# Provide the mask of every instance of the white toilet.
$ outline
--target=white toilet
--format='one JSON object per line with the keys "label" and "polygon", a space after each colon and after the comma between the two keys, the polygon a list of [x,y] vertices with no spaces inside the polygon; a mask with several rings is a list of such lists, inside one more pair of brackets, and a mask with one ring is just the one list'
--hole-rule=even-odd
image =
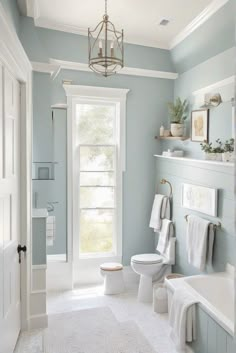
{"label": "white toilet", "polygon": [[158,281],[162,281],[165,275],[171,273],[171,267],[175,262],[175,246],[176,238],[172,237],[170,240],[167,249],[164,254],[155,254],[157,253],[134,255],[131,259],[131,267],[136,273],[140,275],[140,278],[138,294],[138,300],[142,302],[152,302],[153,298],[153,289],[152,284],[153,280]]}

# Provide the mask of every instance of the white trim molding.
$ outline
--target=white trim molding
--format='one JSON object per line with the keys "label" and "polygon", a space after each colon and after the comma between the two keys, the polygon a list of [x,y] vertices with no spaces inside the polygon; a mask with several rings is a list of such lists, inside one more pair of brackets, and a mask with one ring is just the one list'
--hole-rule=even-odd
{"label": "white trim molding", "polygon": [[50,74],[51,76],[60,69],[60,66],[54,65],[50,63],[38,62],[31,62],[33,71],[43,73]]}
{"label": "white trim molding", "polygon": [[210,85],[204,87],[193,92],[192,94],[195,96],[202,94],[211,92],[223,87],[230,85],[234,85],[235,83],[236,76],[234,75],[227,78],[216,82]]}
{"label": "white trim molding", "polygon": [[[49,59],[49,63],[37,62],[31,62],[34,71],[43,73],[47,73],[51,75],[54,80],[59,73],[61,69],[86,72],[93,73],[88,66],[88,64],[76,62],[66,61],[55,59]],[[178,78],[178,73],[162,71],[145,69],[129,67],[125,67],[116,74],[120,75],[124,75],[137,76],[155,78],[167,79],[174,80]]]}
{"label": "white trim molding", "polygon": [[[212,2],[197,16],[179,33],[169,42],[158,42],[154,45],[142,42],[138,40],[136,41],[132,40],[127,42],[128,43],[136,45],[148,46],[163,49],[170,50],[179,44],[203,24],[222,7],[230,0],[212,0]],[[33,17],[35,26],[38,27],[70,33],[80,35],[87,36],[87,28],[67,24],[59,23],[55,21],[45,18],[41,17],[39,5],[38,0],[25,0],[27,4],[27,16]]]}
{"label": "white trim molding", "polygon": [[[83,259],[78,257],[79,241],[78,236],[79,232],[78,217],[78,198],[79,194],[78,189],[78,178],[79,172],[77,160],[78,152],[76,142],[76,130],[75,126],[76,122],[75,116],[76,106],[78,103],[91,102],[102,102],[115,104],[117,108],[117,133],[116,140],[118,152],[116,171],[116,183],[117,191],[116,218],[117,222],[116,231],[116,239],[114,239],[114,253],[105,255],[109,258],[109,262],[114,261],[114,258],[121,260],[122,256],[122,240],[123,236],[122,231],[122,201],[123,191],[122,180],[126,165],[126,100],[129,89],[121,89],[101,87],[74,85],[63,85],[67,96],[68,112],[67,116],[68,152],[68,188],[67,192],[68,198],[68,236],[68,259],[73,259],[73,264],[72,268],[73,276],[73,284],[77,282],[78,274],[78,263],[83,264],[84,273],[88,278],[88,268],[90,274],[97,273],[100,264],[105,261],[105,257],[89,258]],[[83,275],[80,272],[80,277]]]}
{"label": "white trim molding", "polygon": [[[21,183],[20,181],[21,196],[20,200],[21,204],[20,208],[21,228],[21,243],[27,246],[28,249],[31,249],[31,210],[32,206],[31,195],[31,187],[32,181],[31,170],[32,158],[31,154],[32,148],[32,136],[31,132],[32,126],[32,69],[31,64],[16,33],[15,29],[4,9],[0,2],[0,59],[3,63],[20,83],[20,88],[21,96],[20,100],[21,104],[21,122],[20,126],[21,154],[20,162],[21,168]],[[21,329],[26,331],[29,327],[30,313],[30,294],[31,272],[31,252],[29,251],[26,258],[22,261],[21,268]]]}
{"label": "white trim molding", "polygon": [[171,41],[169,49],[172,49],[179,44],[185,39],[192,33],[202,25],[213,15],[230,0],[213,0],[205,9],[178,34],[177,34],[175,38]]}

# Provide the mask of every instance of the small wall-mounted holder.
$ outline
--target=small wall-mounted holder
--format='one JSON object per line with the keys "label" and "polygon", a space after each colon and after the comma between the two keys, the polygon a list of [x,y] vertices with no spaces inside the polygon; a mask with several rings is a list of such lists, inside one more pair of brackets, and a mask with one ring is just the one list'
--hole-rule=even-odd
{"label": "small wall-mounted holder", "polygon": [[33,162],[32,165],[32,180],[55,180],[55,164],[57,164],[57,162]]}
{"label": "small wall-mounted holder", "polygon": [[200,107],[202,108],[213,108],[218,106],[222,103],[222,99],[220,94],[218,93],[216,94],[205,94],[204,103],[205,104]]}
{"label": "small wall-mounted holder", "polygon": [[170,188],[170,190],[169,197],[173,197],[172,196],[173,191],[171,183],[165,179],[161,179],[160,183],[163,184],[168,184]]}

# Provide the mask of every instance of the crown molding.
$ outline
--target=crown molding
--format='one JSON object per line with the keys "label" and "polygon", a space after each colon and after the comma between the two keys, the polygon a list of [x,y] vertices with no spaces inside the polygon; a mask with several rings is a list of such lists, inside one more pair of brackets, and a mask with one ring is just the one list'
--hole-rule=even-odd
{"label": "crown molding", "polygon": [[[168,50],[172,49],[179,44],[198,28],[203,24],[216,12],[230,0],[213,0],[198,16],[183,29],[180,33],[175,36],[173,40],[169,43],[158,42],[154,44],[153,41],[144,43],[143,43],[138,40],[133,39],[129,41],[126,41],[126,43]],[[34,18],[34,23],[36,27],[45,28],[58,31],[80,35],[87,36],[87,28],[75,26],[67,24],[63,24],[47,19],[42,18],[40,12],[38,0],[25,0],[27,4],[27,15]]]}
{"label": "crown molding", "polygon": [[[122,68],[117,74],[124,75],[139,76],[157,78],[174,80],[178,78],[178,74],[177,73],[161,71],[152,70],[137,68],[127,67]],[[51,64],[62,69],[72,70],[79,71],[92,72],[90,68],[89,68],[87,64],[74,62],[58,60],[56,59],[50,59],[50,64]]]}
{"label": "crown molding", "polygon": [[50,74],[52,76],[56,73],[57,73],[60,68],[60,66],[51,64],[51,63],[38,62],[34,62],[32,61],[31,63],[33,71],[43,73]]}
{"label": "crown molding", "polygon": [[172,49],[179,44],[198,28],[202,25],[215,13],[229,1],[230,0],[213,0],[205,9],[176,36],[171,42],[169,47],[170,51]]}
{"label": "crown molding", "polygon": [[227,78],[216,82],[210,85],[204,87],[193,92],[192,95],[195,96],[202,95],[200,94],[210,93],[216,90],[217,89],[227,86],[232,85],[236,84],[235,83],[236,76],[234,75]]}
{"label": "crown molding", "polygon": [[34,23],[36,27],[45,28],[58,31],[80,35],[87,36],[88,32],[88,29],[86,28],[79,27],[66,24],[62,24],[52,21],[38,17],[36,18],[34,18]]}

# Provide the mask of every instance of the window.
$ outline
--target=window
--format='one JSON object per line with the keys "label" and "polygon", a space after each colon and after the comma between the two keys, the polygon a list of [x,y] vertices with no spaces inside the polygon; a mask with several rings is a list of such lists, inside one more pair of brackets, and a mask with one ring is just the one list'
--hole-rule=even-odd
{"label": "window", "polygon": [[115,254],[116,238],[117,206],[116,202],[117,198],[117,190],[116,186],[117,172],[117,133],[116,124],[117,108],[115,103],[91,101],[89,102],[76,104],[76,146],[77,150],[79,171],[78,175],[79,179],[79,186],[78,190],[79,194],[78,200],[79,206],[79,249],[80,257],[96,255]]}
{"label": "window", "polygon": [[[122,177],[125,170],[125,143],[126,97],[129,90],[123,89],[70,85],[63,85],[67,95],[68,113],[68,221],[68,249],[74,264],[74,282],[78,281],[80,277],[91,275],[100,262],[104,261],[104,257],[110,261],[121,261],[122,251]],[[81,263],[86,264],[80,267]]]}

